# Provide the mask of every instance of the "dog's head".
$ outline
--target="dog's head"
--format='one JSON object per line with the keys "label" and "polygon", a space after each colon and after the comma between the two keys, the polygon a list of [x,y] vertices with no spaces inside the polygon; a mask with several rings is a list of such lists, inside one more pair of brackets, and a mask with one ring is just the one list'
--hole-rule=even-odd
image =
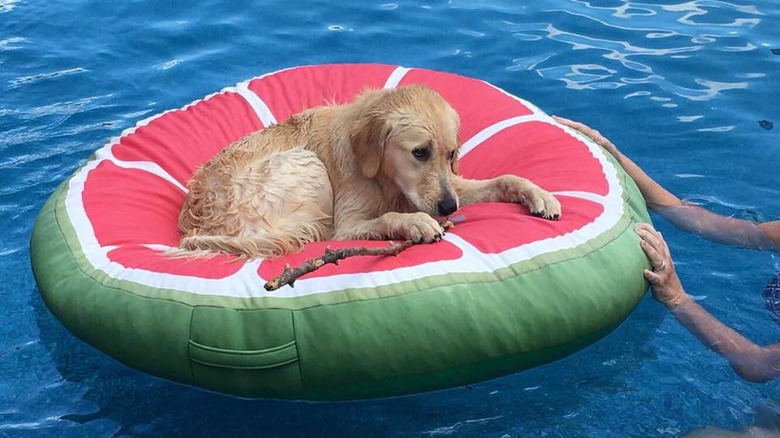
{"label": "dog's head", "polygon": [[457,174],[459,118],[456,111],[435,91],[425,86],[404,86],[393,90],[369,91],[362,94],[356,102],[361,111],[351,133],[351,143],[362,173],[366,178],[387,180],[397,187],[411,205],[420,211],[435,216],[447,216],[458,209],[458,198],[452,186],[452,175]]}

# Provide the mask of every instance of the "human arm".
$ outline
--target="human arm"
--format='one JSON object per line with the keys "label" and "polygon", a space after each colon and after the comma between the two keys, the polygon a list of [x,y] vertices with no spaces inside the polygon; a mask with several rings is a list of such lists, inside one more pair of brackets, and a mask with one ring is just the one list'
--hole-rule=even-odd
{"label": "human arm", "polygon": [[682,303],[670,310],[679,322],[698,338],[703,344],[728,360],[733,370],[746,381],[761,383],[769,381],[780,375],[780,344],[772,344],[768,346],[759,346],[719,321],[688,296]]}
{"label": "human arm", "polygon": [[780,220],[776,221],[760,223],[758,226],[763,234],[772,242],[775,247],[776,251],[780,252]]}
{"label": "human arm", "polygon": [[675,270],[668,247],[661,235],[648,224],[639,224],[636,231],[642,239],[640,244],[651,262],[653,269],[644,271],[644,275],[651,285],[654,298],[668,308],[680,323],[699,339],[704,345],[728,360],[734,371],[744,379],[753,382],[765,382],[780,375],[780,344],[773,344],[765,347],[759,346],[719,321],[686,294]]}
{"label": "human arm", "polygon": [[682,200],[666,189],[654,180],[629,158],[619,151],[615,145],[597,131],[584,124],[560,117],[554,117],[556,121],[579,132],[592,140],[612,155],[625,170],[638,186],[649,208],[662,216],[678,228],[684,231],[693,233],[719,243],[759,250],[773,250],[780,251],[780,221],[758,223],[720,215]]}

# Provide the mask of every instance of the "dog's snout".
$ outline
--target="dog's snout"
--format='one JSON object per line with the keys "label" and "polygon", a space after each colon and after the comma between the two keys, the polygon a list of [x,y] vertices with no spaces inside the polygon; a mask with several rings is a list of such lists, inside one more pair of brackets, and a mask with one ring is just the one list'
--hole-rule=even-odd
{"label": "dog's snout", "polygon": [[437,208],[439,215],[443,216],[447,216],[455,212],[458,208],[457,201],[450,194],[446,194],[437,204]]}

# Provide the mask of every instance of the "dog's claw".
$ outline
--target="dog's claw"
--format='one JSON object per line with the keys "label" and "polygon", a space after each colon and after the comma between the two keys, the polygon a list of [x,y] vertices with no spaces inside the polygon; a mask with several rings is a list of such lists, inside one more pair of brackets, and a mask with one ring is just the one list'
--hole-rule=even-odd
{"label": "dog's claw", "polygon": [[443,234],[441,233],[437,233],[431,238],[427,238],[423,236],[413,240],[413,244],[432,243],[434,243],[442,240],[443,238]]}
{"label": "dog's claw", "polygon": [[550,215],[548,214],[544,211],[531,211],[532,216],[533,216],[545,219],[550,220],[556,221],[560,219],[560,214],[554,214]]}

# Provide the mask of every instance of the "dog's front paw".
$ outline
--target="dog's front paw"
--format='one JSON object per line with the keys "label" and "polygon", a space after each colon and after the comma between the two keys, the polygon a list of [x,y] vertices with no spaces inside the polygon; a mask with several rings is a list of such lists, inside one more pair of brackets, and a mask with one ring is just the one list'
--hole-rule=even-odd
{"label": "dog's front paw", "polygon": [[530,190],[523,195],[525,199],[523,203],[530,211],[532,215],[550,220],[558,220],[561,215],[561,206],[559,201],[550,193],[537,187],[537,188]]}
{"label": "dog's front paw", "polygon": [[398,214],[394,221],[395,223],[393,227],[394,231],[392,234],[406,240],[411,240],[417,243],[431,243],[436,242],[442,239],[444,233],[444,229],[434,218],[427,214],[420,212],[415,213]]}

